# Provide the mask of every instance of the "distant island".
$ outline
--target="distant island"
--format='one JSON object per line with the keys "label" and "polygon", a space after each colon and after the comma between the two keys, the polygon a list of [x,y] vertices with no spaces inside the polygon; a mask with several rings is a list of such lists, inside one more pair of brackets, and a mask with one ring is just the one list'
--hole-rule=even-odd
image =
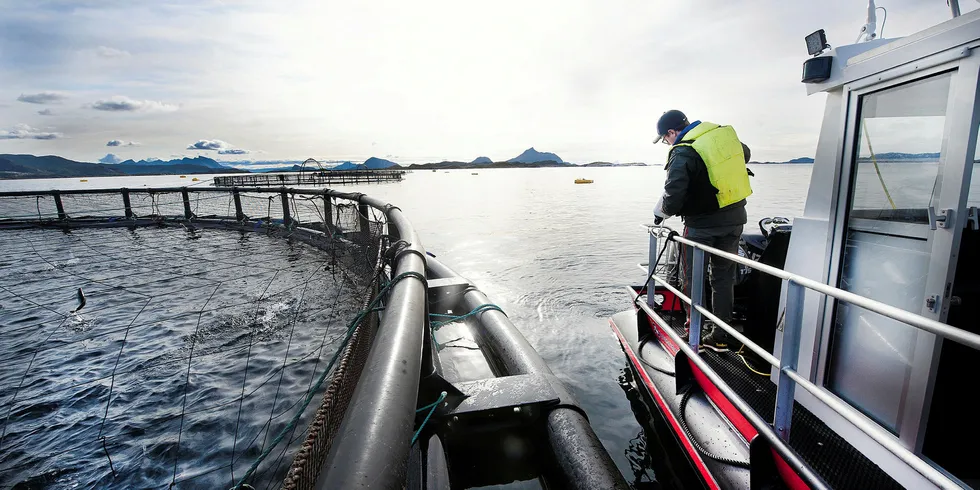
{"label": "distant island", "polygon": [[760,161],[756,161],[746,162],[749,164],[810,164],[814,163],[814,159],[810,157],[799,157],[788,161],[780,162],[765,161],[761,162]]}
{"label": "distant island", "polygon": [[620,167],[643,166],[647,166],[646,163],[639,162],[621,163],[617,163],[597,161],[582,165],[582,166],[587,167]]}
{"label": "distant island", "polygon": [[247,171],[225,166],[209,158],[204,157],[186,158],[165,161],[161,160],[142,160],[138,161],[128,160],[117,163],[97,163],[79,162],[52,155],[44,156],[13,154],[0,154],[0,178],[5,179],[34,178],[85,177],[140,175],[194,174],[226,173],[246,173]]}
{"label": "distant island", "polygon": [[[361,163],[346,161],[320,161],[309,159],[304,162],[289,160],[251,161],[218,161],[202,156],[165,160],[158,159],[126,160],[122,161],[113,154],[108,154],[97,163],[75,161],[54,155],[41,156],[18,154],[0,154],[0,179],[12,179],[152,175],[282,172],[332,170],[380,170],[384,169],[413,170],[525,168],[631,167],[648,165],[642,162],[617,163],[605,161],[596,161],[584,164],[575,164],[565,161],[555,153],[539,151],[532,146],[515,157],[502,161],[495,161],[486,156],[480,156],[471,161],[449,161],[415,164],[404,166],[386,158],[372,157]],[[938,158],[938,153],[876,153],[877,161],[920,161]],[[812,164],[815,160],[810,157],[799,157],[786,162],[748,162],[752,164]],[[862,156],[861,161],[868,159]]]}
{"label": "distant island", "polygon": [[469,162],[455,161],[447,161],[419,164],[411,164],[407,168],[411,170],[436,169],[468,169],[479,168],[483,169],[502,168],[536,168],[559,167],[597,167],[646,166],[646,164],[637,162],[631,163],[619,164],[608,162],[593,162],[582,165],[577,165],[565,161],[555,153],[539,151],[532,147],[515,157],[504,161],[495,162],[487,156],[481,156]]}

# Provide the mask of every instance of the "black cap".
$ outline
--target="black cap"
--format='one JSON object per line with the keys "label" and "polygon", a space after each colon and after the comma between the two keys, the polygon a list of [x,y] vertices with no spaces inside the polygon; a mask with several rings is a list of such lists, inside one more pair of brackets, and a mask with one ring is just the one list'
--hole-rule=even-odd
{"label": "black cap", "polygon": [[657,143],[664,137],[669,130],[673,129],[678,131],[683,129],[690,124],[685,114],[678,110],[667,110],[660,118],[657,123],[657,131],[658,135],[654,142]]}

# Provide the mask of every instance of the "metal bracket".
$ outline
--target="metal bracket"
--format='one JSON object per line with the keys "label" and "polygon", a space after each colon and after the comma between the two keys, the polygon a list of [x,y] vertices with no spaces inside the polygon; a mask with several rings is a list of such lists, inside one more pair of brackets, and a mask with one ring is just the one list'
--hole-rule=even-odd
{"label": "metal bracket", "polygon": [[953,209],[941,209],[938,214],[937,214],[935,209],[930,205],[927,209],[929,224],[931,230],[936,230],[937,228],[949,228],[955,221]]}
{"label": "metal bracket", "polygon": [[427,282],[430,313],[445,313],[449,310],[454,308],[456,301],[447,301],[452,295],[458,295],[471,287],[471,283],[463,277],[454,276],[445,278],[429,279]]}
{"label": "metal bracket", "polygon": [[941,304],[939,295],[932,295],[926,299],[926,305],[929,310],[934,312],[938,312]]}
{"label": "metal bracket", "polygon": [[980,211],[977,207],[973,206],[967,210],[968,215],[966,221],[964,225],[965,228],[970,229],[971,225],[973,230],[980,230]]}
{"label": "metal bracket", "polygon": [[688,356],[683,349],[677,352],[674,357],[675,387],[675,393],[680,394],[685,392],[697,383],[693,373]]}
{"label": "metal bracket", "polygon": [[546,376],[531,374],[508,376],[461,383],[456,385],[466,397],[450,414],[456,416],[477,415],[481,413],[498,409],[506,409],[522,407],[527,405],[540,404],[548,405],[561,403],[560,395],[553,389],[551,381]]}

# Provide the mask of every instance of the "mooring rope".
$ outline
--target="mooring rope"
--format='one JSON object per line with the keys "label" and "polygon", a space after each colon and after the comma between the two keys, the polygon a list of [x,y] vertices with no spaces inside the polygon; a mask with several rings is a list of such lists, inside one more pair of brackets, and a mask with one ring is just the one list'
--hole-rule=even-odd
{"label": "mooring rope", "polygon": [[431,322],[431,329],[438,329],[447,324],[457,321],[488,311],[494,310],[506,314],[498,305],[487,303],[478,306],[469,312],[463,315],[440,314],[430,313],[429,316],[435,318],[445,318],[445,320],[433,322]]}
{"label": "mooring rope", "polygon": [[447,397],[447,391],[442,391],[436,401],[430,404],[416,410],[416,414],[428,409],[429,411],[417,430],[415,432],[411,440],[411,445],[414,445],[419,435],[440,403]]}

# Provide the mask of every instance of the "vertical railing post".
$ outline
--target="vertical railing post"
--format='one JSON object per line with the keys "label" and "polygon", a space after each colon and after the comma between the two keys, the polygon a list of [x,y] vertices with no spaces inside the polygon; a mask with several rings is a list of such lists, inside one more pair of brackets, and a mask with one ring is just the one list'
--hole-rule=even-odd
{"label": "vertical railing post", "polygon": [[291,224],[290,210],[288,194],[284,187],[281,192],[281,197],[283,212],[283,220],[284,226],[289,227]]}
{"label": "vertical railing post", "polygon": [[190,205],[189,193],[186,187],[181,187],[181,193],[183,201],[184,213],[185,219],[190,220],[193,216]]}
{"label": "vertical railing post", "polygon": [[691,297],[690,318],[689,343],[693,350],[697,352],[701,337],[702,315],[694,306],[701,306],[703,299],[703,282],[705,274],[704,264],[705,260],[704,251],[697,247],[693,247],[693,268],[690,280],[691,286]]}
{"label": "vertical railing post", "polygon": [[59,221],[60,220],[67,220],[68,217],[65,211],[61,197],[60,192],[54,192],[53,196],[56,206]]}
{"label": "vertical railing post", "polygon": [[359,202],[358,206],[359,214],[359,219],[360,231],[362,238],[366,243],[370,238],[370,229],[368,215],[368,205],[365,203]]}
{"label": "vertical railing post", "polygon": [[796,383],[788,376],[784,374],[786,370],[796,370],[798,362],[800,337],[805,289],[800,285],[791,280],[787,282],[787,297],[780,358],[780,371],[778,380],[774,424],[777,433],[784,441],[789,442]]}
{"label": "vertical railing post", "polygon": [[646,284],[647,298],[647,304],[652,307],[655,306],[655,298],[656,282],[653,278],[656,266],[656,259],[658,251],[658,241],[657,232],[652,228],[648,228],[649,237],[648,266],[648,279]]}
{"label": "vertical railing post", "polygon": [[326,233],[332,234],[333,222],[333,214],[332,203],[331,198],[327,190],[324,190],[323,195],[323,209],[324,229]]}
{"label": "vertical railing post", "polygon": [[232,191],[235,208],[236,215],[236,221],[241,222],[245,220],[245,217],[242,208],[241,198],[240,193],[237,187],[233,187]]}
{"label": "vertical railing post", "polygon": [[129,190],[127,188],[123,188],[121,191],[124,208],[125,217],[128,219],[133,219],[133,214]]}

